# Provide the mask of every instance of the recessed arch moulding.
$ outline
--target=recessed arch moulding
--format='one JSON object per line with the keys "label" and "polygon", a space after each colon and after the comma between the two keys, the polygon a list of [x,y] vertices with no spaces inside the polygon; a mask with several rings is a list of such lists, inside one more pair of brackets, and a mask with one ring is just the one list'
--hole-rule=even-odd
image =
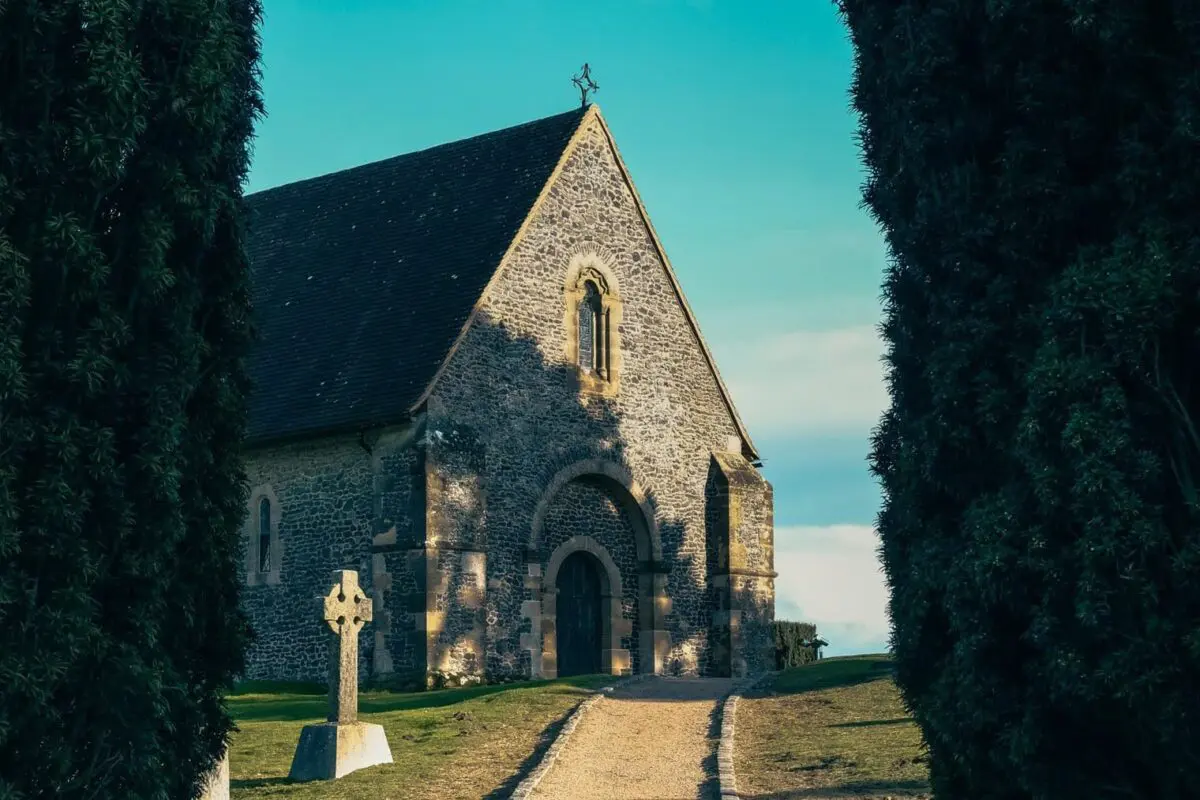
{"label": "recessed arch moulding", "polygon": [[[671,608],[667,592],[667,575],[662,566],[662,545],[653,508],[646,494],[625,466],[603,458],[582,460],[559,470],[546,486],[534,510],[527,549],[526,584],[533,596],[523,604],[522,615],[528,622],[528,631],[521,636],[521,647],[528,652],[532,677],[551,678],[558,676],[557,581],[560,567],[571,554],[585,552],[595,560],[601,580],[601,667],[607,674],[631,674],[636,663],[639,672],[663,673],[672,641],[664,621]],[[623,575],[607,545],[595,536],[578,534],[557,542],[548,536],[547,517],[556,503],[564,502],[564,494],[583,484],[608,497],[619,508],[636,552],[636,561]],[[633,594],[632,614],[622,600]],[[620,547],[620,534],[607,544]]]}

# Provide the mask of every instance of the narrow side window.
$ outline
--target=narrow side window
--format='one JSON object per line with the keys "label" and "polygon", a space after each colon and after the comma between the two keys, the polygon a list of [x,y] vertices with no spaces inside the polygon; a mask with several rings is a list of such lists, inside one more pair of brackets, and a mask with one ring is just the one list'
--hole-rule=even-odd
{"label": "narrow side window", "polygon": [[267,573],[271,568],[271,503],[268,497],[262,497],[259,502],[258,564],[258,572]]}

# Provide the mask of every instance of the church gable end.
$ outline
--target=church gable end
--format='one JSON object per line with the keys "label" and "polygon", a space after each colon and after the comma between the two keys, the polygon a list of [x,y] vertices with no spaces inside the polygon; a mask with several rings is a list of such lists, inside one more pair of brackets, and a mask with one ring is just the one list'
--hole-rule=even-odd
{"label": "church gable end", "polygon": [[[759,456],[741,420],[607,126],[594,104],[587,112],[534,205],[485,288],[458,340],[416,405],[430,397],[472,328],[495,323],[513,333],[529,333],[544,346],[549,344],[543,319],[533,323],[533,315],[557,308],[565,325],[551,360],[570,364],[577,385],[587,394],[615,395],[618,381],[614,380],[623,357],[620,342],[624,330],[632,333],[644,322],[641,351],[690,357],[694,391],[717,397],[740,442],[737,448],[754,462]],[[638,285],[642,298],[655,296],[653,308],[662,315],[621,324],[624,306],[617,288],[621,273]],[[520,264],[533,250],[540,263],[532,276]],[[615,259],[619,253],[624,262],[617,268]]]}
{"label": "church gable end", "polygon": [[[477,484],[487,499],[486,627],[481,636],[469,626],[440,633],[444,641],[486,641],[488,674],[552,676],[560,663],[562,616],[545,611],[564,590],[552,567],[570,536],[584,537],[595,551],[591,564],[600,586],[610,564],[619,569],[624,594],[617,609],[600,613],[605,668],[677,672],[711,671],[710,638],[730,638],[731,608],[714,608],[713,577],[719,570],[728,584],[728,565],[707,564],[706,518],[714,501],[709,472],[714,453],[730,453],[752,471],[755,455],[600,116],[593,108],[584,120],[534,208],[481,297],[471,321],[427,394],[430,424],[450,430],[460,425],[488,446]],[[599,512],[552,535],[535,533],[534,510],[548,503],[570,521],[592,486],[607,486],[603,475],[620,473],[644,488],[661,548],[653,557],[634,558],[622,525],[596,527]],[[773,606],[773,577],[767,546],[750,553],[745,565],[755,595]],[[761,479],[737,496],[755,519],[770,520],[770,485]],[[765,653],[739,654],[723,663],[738,672],[765,666]],[[575,483],[555,488],[553,476],[586,464]],[[440,661],[453,671],[467,669],[448,649]],[[770,612],[747,616],[746,625],[769,626]],[[762,641],[757,634],[737,641]],[[577,631],[565,641],[581,641]]]}

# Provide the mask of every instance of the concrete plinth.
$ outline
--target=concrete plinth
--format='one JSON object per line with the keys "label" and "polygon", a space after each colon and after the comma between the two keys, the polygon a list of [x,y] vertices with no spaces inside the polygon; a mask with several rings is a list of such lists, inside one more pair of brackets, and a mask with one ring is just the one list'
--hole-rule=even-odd
{"label": "concrete plinth", "polygon": [[230,800],[229,756],[227,751],[222,759],[207,777],[199,800]]}
{"label": "concrete plinth", "polygon": [[382,726],[364,722],[343,723],[327,722],[307,725],[303,728],[289,774],[290,780],[301,781],[337,779],[354,771],[378,764],[393,763],[393,758]]}

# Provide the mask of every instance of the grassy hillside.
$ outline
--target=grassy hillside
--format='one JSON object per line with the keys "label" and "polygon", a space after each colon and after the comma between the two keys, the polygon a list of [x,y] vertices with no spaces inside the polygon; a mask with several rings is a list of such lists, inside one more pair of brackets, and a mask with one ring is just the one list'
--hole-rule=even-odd
{"label": "grassy hillside", "polygon": [[739,789],[745,799],[928,797],[929,786],[919,730],[905,712],[892,679],[890,662],[886,656],[874,655],[827,659],[781,672],[770,687],[743,699],[738,705],[735,761]]}
{"label": "grassy hillside", "polygon": [[240,731],[233,737],[230,758],[232,800],[257,800],[261,798],[376,798],[386,800],[507,798],[530,764],[574,707],[587,696],[585,688],[611,684],[612,677],[595,676],[579,679],[466,688],[407,694],[368,691],[360,696],[360,720],[384,725],[395,763],[365,769],[334,782],[290,783],[287,775],[303,724],[323,721],[328,707],[324,694],[315,695],[306,686],[245,685],[228,701]]}

